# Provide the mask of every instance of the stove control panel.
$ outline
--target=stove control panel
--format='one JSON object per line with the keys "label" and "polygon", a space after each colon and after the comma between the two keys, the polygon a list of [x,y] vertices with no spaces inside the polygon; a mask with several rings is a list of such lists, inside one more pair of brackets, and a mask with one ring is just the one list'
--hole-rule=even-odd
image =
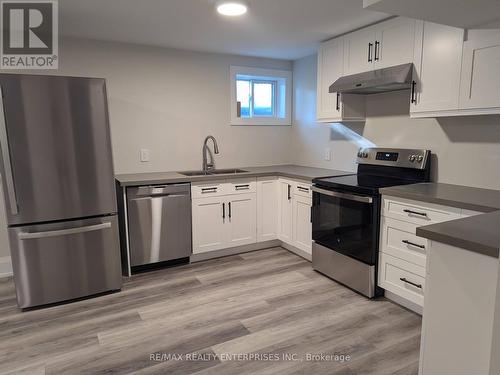
{"label": "stove control panel", "polygon": [[427,161],[430,157],[430,150],[402,149],[374,148],[360,148],[357,154],[357,164],[365,164],[382,165],[407,168],[419,169],[423,169],[427,166]]}

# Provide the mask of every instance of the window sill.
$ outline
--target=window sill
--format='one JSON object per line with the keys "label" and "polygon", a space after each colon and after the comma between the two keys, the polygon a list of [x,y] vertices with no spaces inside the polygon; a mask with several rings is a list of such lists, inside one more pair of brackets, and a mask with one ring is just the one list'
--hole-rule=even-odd
{"label": "window sill", "polygon": [[230,123],[231,126],[290,126],[292,125],[290,120],[284,119],[258,119],[252,118],[254,119],[233,119]]}

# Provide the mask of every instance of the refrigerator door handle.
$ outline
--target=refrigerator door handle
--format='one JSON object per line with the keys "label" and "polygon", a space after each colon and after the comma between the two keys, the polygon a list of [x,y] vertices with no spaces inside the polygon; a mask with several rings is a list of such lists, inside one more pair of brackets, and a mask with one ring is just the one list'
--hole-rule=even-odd
{"label": "refrigerator door handle", "polygon": [[80,227],[65,229],[49,231],[39,232],[22,232],[17,235],[20,240],[35,239],[51,237],[62,236],[100,230],[111,228],[112,225],[111,222],[104,223]]}
{"label": "refrigerator door handle", "polygon": [[2,155],[4,171],[4,176],[6,184],[7,192],[11,213],[14,215],[18,215],[18,209],[17,200],[13,176],[10,155],[10,151],[7,133],[6,123],[5,116],[3,100],[3,93],[1,87],[0,88],[0,143]]}

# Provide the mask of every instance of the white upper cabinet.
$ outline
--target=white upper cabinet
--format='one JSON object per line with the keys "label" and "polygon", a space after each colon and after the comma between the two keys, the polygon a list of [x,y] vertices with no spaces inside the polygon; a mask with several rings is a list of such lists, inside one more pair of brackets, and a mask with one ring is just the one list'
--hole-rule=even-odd
{"label": "white upper cabinet", "polygon": [[376,25],[376,32],[374,45],[373,60],[376,69],[388,67],[413,62],[414,49],[415,31],[416,21],[411,19],[399,17]]}
{"label": "white upper cabinet", "polygon": [[344,41],[345,45],[344,50],[344,75],[349,75],[369,71],[374,69],[374,62],[375,42],[377,25],[369,27],[344,35]]}
{"label": "white upper cabinet", "polygon": [[465,30],[429,22],[417,21],[414,58],[415,72],[414,77],[415,85],[412,91],[410,113],[412,117],[424,117],[429,116],[429,112],[458,110],[459,105],[460,75],[462,63],[462,47]]}
{"label": "white upper cabinet", "polygon": [[318,52],[317,94],[317,122],[333,122],[364,121],[365,117],[365,102],[364,97],[353,95],[342,95],[338,93],[329,93],[329,87],[339,78],[343,75],[344,38],[340,37],[326,42],[322,44]]}
{"label": "white upper cabinet", "polygon": [[344,75],[348,75],[412,62],[414,53],[415,27],[416,21],[411,19],[399,17],[350,33],[344,36]]}
{"label": "white upper cabinet", "polygon": [[341,120],[341,115],[339,97],[336,93],[329,93],[329,86],[343,75],[343,38],[337,38],[322,44],[318,52],[317,85],[317,117],[318,121],[325,120]]}
{"label": "white upper cabinet", "polygon": [[487,113],[500,113],[500,30],[475,30],[469,32],[469,38],[464,44],[460,94],[460,108],[465,110],[472,109],[487,109]]}

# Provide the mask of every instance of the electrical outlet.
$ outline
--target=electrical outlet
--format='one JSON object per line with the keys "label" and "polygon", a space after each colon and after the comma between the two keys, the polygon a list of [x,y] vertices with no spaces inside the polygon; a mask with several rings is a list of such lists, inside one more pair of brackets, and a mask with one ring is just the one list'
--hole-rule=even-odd
{"label": "electrical outlet", "polygon": [[140,149],[140,161],[143,162],[149,162],[150,158],[150,153],[149,149]]}
{"label": "electrical outlet", "polygon": [[329,148],[325,148],[324,151],[324,160],[329,161],[331,160],[331,149]]}

